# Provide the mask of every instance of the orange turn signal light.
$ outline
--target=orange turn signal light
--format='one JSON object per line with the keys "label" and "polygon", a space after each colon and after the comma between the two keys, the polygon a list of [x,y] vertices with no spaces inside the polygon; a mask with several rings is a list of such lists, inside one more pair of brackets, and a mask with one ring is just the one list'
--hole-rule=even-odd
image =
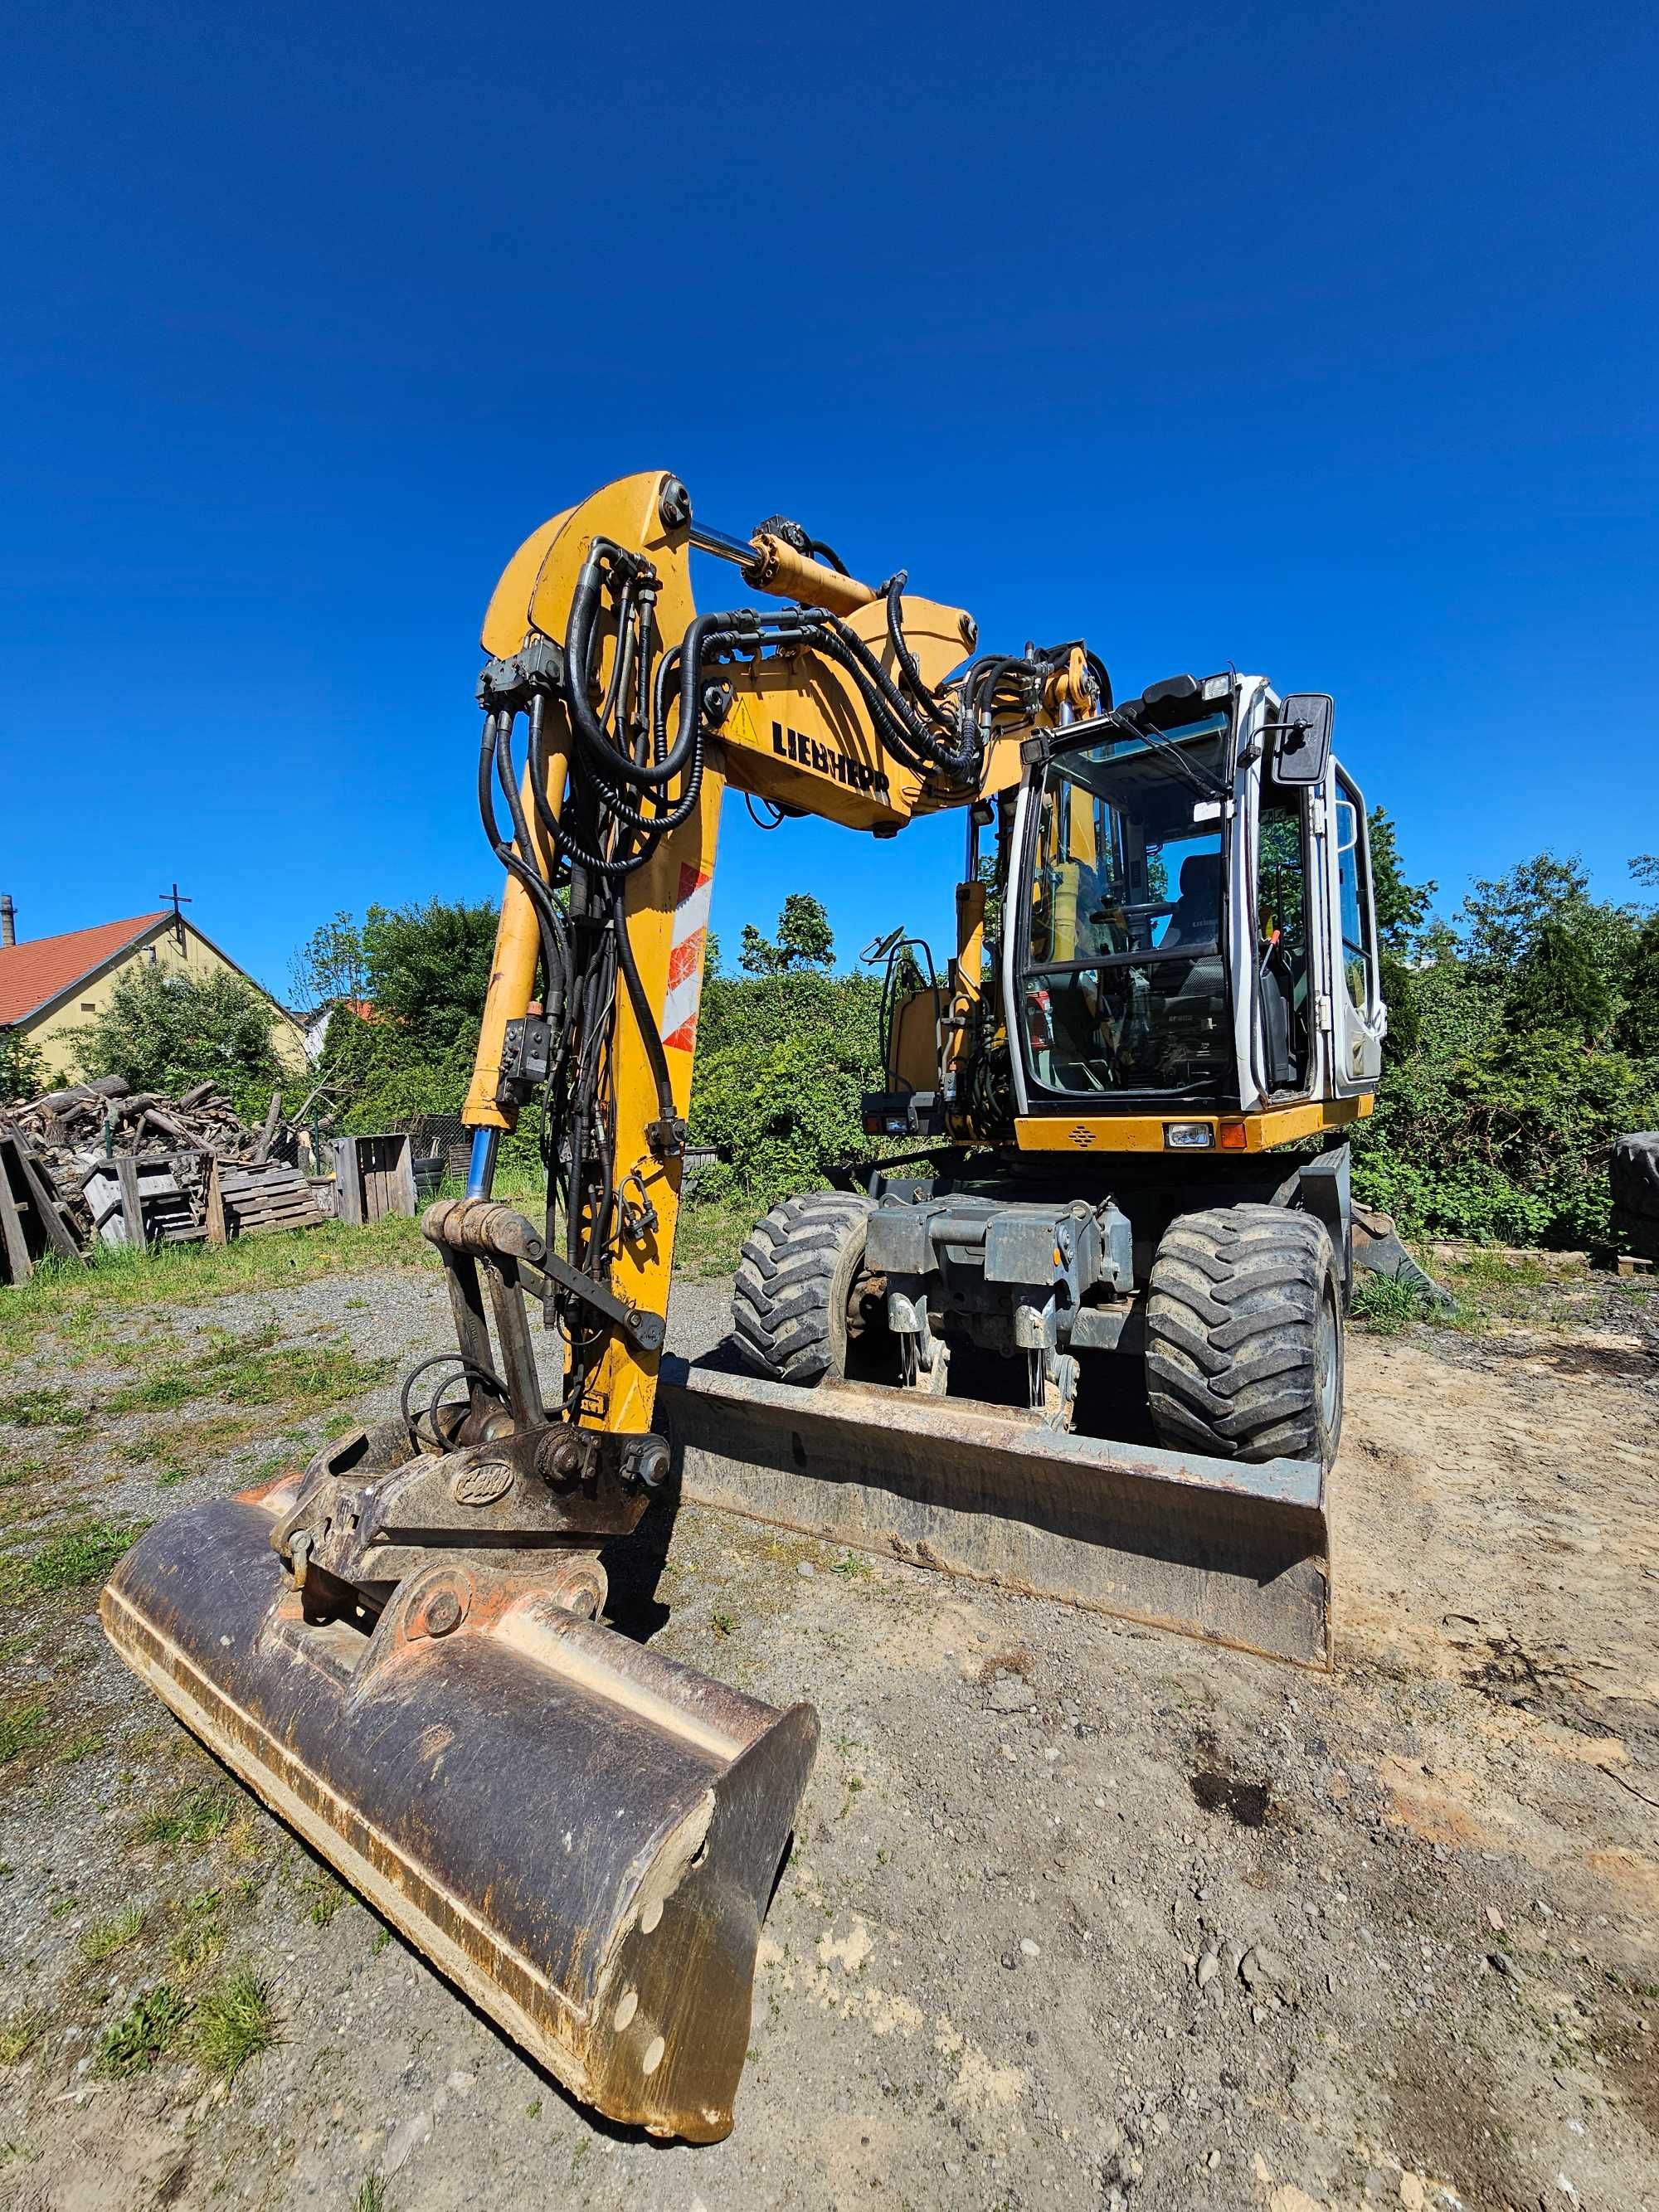
{"label": "orange turn signal light", "polygon": [[1246,1125],[1243,1121],[1222,1121],[1219,1124],[1219,1144],[1221,1150],[1243,1151],[1248,1149],[1248,1137]]}

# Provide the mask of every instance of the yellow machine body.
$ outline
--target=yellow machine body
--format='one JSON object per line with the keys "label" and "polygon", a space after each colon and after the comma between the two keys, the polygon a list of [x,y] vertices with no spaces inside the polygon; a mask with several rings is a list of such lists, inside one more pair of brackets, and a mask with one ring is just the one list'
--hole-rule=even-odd
{"label": "yellow machine body", "polygon": [[[465,1121],[479,1135],[469,1197],[434,1206],[423,1226],[444,1267],[459,1340],[453,1378],[390,1425],[348,1435],[263,1491],[191,1510],[154,1528],[125,1559],[102,1601],[111,1640],[185,1722],[579,2098],[653,2133],[708,2141],[727,2130],[747,2039],[755,1945],[817,1741],[811,1707],[771,1708],[674,1665],[605,1626],[601,1553],[674,1490],[727,1511],[1319,1666],[1329,1658],[1322,1468],[1316,1462],[1227,1462],[1077,1435],[1038,1339],[1030,1409],[944,1403],[944,1358],[894,1387],[836,1370],[811,1392],[741,1373],[732,1360],[666,1364],[665,1336],[724,788],[880,836],[947,807],[1010,830],[1048,745],[1106,715],[1103,673],[1079,644],[960,671],[977,637],[966,611],[850,577],[793,526],[769,523],[742,542],[698,527],[678,480],[658,470],[616,481],[535,530],[507,562],[485,615],[480,801],[507,877]],[[934,1136],[970,1164],[1060,1161],[1068,1173],[1187,1143],[1249,1156],[1368,1113],[1369,1085],[1227,1111],[1117,1106],[1093,1097],[1036,1112],[981,1076],[986,1052],[1009,1048],[991,934],[993,887],[972,861],[957,893],[957,945],[938,988],[895,992],[887,1080],[902,1098],[942,1097]],[[1045,822],[1038,848],[1052,957],[1075,968],[1090,925],[1083,889],[1097,823],[1079,794]],[[537,1096],[556,1097],[544,1222],[493,1200],[489,1148]],[[1034,1245],[1040,1269],[1110,1232],[1109,1206],[1093,1186]],[[854,1192],[774,1209],[778,1239],[808,1206],[829,1242],[864,1229],[874,1200]],[[837,1277],[828,1332],[839,1343],[907,1279]],[[736,564],[748,602],[702,617],[690,590],[694,549]],[[939,1250],[992,1244],[986,1200],[940,1199]],[[538,1361],[527,1300],[556,1326]]]}

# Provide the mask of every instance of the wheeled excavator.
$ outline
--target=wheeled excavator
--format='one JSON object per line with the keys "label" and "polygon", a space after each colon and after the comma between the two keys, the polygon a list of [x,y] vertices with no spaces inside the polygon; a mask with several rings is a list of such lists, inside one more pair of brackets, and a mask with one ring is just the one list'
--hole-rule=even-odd
{"label": "wheeled excavator", "polygon": [[[981,653],[971,615],[910,592],[903,573],[872,587],[781,516],[740,538],[704,524],[679,480],[659,471],[618,480],[542,526],[508,562],[485,616],[477,798],[506,888],[466,1121],[476,1132],[466,1195],[434,1203],[422,1223],[446,1276],[457,1348],[405,1376],[397,1415],[329,1443],[304,1469],[177,1515],[139,1540],[102,1598],[112,1643],[210,1747],[578,2099],[658,2135],[710,2141],[727,2132],[747,2043],[757,1936],[814,1756],[817,1720],[714,1682],[605,1625],[606,1559],[651,1510],[681,1500],[1316,1666],[1329,1655],[1324,1477],[1338,1443],[1352,1238],[1345,1128],[1370,1109],[1383,1030],[1362,794],[1331,756],[1332,701],[1226,670],[1173,676],[1123,700],[1086,643]],[[884,1067],[864,1106],[871,1158],[769,1210],[743,1248],[727,1344],[689,1364],[665,1349],[720,799],[728,785],[780,818],[811,814],[882,839],[949,808],[966,831],[951,957],[896,930],[882,944]],[[500,1135],[528,1122],[538,1131],[547,1199],[534,1218],[492,1194]],[[692,556],[738,571],[724,611],[694,605]]]}

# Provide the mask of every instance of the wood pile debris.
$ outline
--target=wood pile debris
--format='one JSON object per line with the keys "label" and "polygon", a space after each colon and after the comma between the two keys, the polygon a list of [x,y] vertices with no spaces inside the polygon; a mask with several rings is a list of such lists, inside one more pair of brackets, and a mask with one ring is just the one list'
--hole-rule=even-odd
{"label": "wood pile debris", "polygon": [[316,1132],[305,1127],[317,1092],[289,1120],[277,1091],[259,1127],[244,1123],[227,1095],[212,1081],[198,1084],[177,1098],[133,1090],[120,1076],[107,1076],[0,1109],[0,1281],[21,1282],[41,1256],[83,1257],[98,1241],[112,1245],[220,1239],[238,1231],[317,1224],[328,1211],[325,1179],[303,1172],[301,1147],[313,1147]]}

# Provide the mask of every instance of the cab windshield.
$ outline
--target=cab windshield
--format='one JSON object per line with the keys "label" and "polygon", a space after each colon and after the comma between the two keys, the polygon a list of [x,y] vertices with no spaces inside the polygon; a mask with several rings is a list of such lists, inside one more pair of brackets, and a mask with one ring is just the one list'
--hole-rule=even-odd
{"label": "cab windshield", "polygon": [[1149,740],[1118,733],[1054,757],[1046,769],[1032,856],[1023,994],[1028,1066],[1039,1085],[1060,1093],[1214,1091],[1232,1066],[1221,946],[1221,882],[1228,718],[1219,713]]}

